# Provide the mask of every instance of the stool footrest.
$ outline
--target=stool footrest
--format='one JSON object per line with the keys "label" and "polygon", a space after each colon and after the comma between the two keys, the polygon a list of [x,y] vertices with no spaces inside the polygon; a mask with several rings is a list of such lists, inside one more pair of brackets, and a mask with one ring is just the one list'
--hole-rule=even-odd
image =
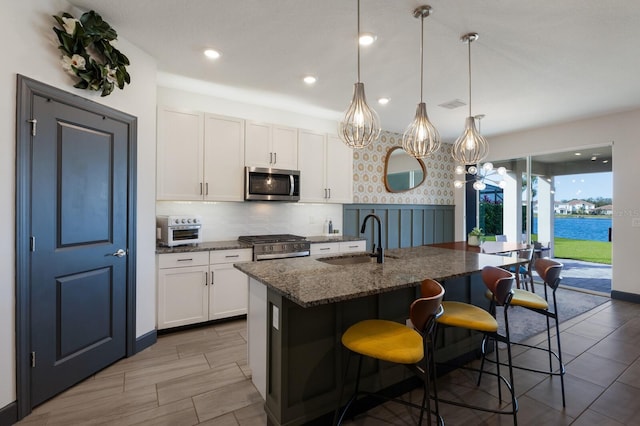
{"label": "stool footrest", "polygon": [[[349,408],[357,399],[358,395],[373,397],[381,399],[386,401],[390,401],[394,402],[421,410],[425,409],[421,405],[417,404],[395,397],[391,397],[375,392],[360,391],[356,394],[353,394],[350,399],[342,410],[337,425],[341,424],[343,419]],[[432,409],[430,414],[437,416],[438,426],[444,426],[444,420],[442,416],[434,410]],[[428,396],[432,400],[436,399],[431,395]]]}
{"label": "stool footrest", "polygon": [[[555,351],[544,348],[523,343],[518,343],[512,342],[511,345],[516,345],[526,347],[532,349],[539,350],[544,352],[549,353],[556,359],[559,365],[557,370],[543,369],[537,369],[523,366],[513,363],[512,366],[515,369],[538,373],[546,374],[554,376],[562,376],[566,374],[566,369],[564,364],[560,362],[560,357]],[[496,360],[490,358],[485,356],[485,360],[490,363],[497,364]],[[509,365],[500,361],[500,365],[507,366]],[[484,354],[484,345],[482,348]]]}

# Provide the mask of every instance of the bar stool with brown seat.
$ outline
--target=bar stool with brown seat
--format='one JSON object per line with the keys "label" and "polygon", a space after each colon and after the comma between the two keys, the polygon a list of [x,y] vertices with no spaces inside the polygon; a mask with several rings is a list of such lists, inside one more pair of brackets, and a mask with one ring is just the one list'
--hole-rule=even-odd
{"label": "bar stool with brown seat", "polygon": [[[537,274],[542,278],[544,287],[544,297],[525,290],[520,289],[514,290],[514,295],[511,301],[511,306],[519,306],[542,315],[546,318],[547,332],[547,347],[534,346],[520,342],[512,342],[512,344],[527,347],[531,349],[540,350],[548,352],[549,364],[549,370],[531,368],[517,364],[512,367],[538,373],[542,373],[560,377],[563,407],[566,406],[565,398],[564,377],[566,370],[562,360],[562,355],[560,337],[556,291],[560,283],[563,264],[547,258],[536,259],[534,264]],[[557,345],[557,354],[551,347],[550,319],[555,321]],[[550,310],[548,289],[551,289],[551,293],[553,304],[553,310]],[[486,351],[483,343],[483,362],[486,357]],[[554,357],[558,363],[557,368],[554,368]],[[494,305],[490,308],[495,311]],[[491,298],[490,293],[486,296]]]}
{"label": "bar stool with brown seat", "polygon": [[[511,410],[494,409],[487,407],[468,404],[457,401],[446,400],[439,398],[439,402],[446,403],[471,409],[500,414],[512,415],[514,424],[517,425],[517,417],[518,405],[514,388],[511,349],[507,316],[514,290],[512,289],[515,278],[514,274],[504,269],[492,266],[485,266],[481,273],[482,279],[488,290],[493,296],[497,304],[504,307],[504,313],[506,326],[504,335],[498,332],[498,322],[492,313],[477,306],[467,303],[455,301],[442,301],[444,312],[437,320],[439,325],[462,328],[479,332],[484,334],[483,345],[488,337],[495,343],[495,351],[498,356],[498,342],[506,343],[508,360],[509,381],[501,375],[499,357],[496,372],[485,372],[497,377],[499,402],[502,402],[501,382],[505,384],[511,395]],[[468,367],[458,367],[480,372],[477,384],[479,387],[484,363],[479,370]]]}
{"label": "bar stool with brown seat", "polygon": [[[428,425],[432,425],[430,386],[432,384],[431,375],[434,370],[433,349],[433,337],[436,325],[436,318],[442,314],[441,302],[445,291],[439,283],[433,280],[424,280],[421,289],[422,297],[414,301],[410,307],[409,317],[414,327],[411,328],[397,322],[379,319],[363,320],[349,327],[342,335],[342,344],[353,354],[359,355],[357,373],[354,393],[342,410],[336,410],[333,424],[340,425],[350,407],[360,395],[369,395],[393,401],[420,409],[420,418],[418,424],[422,424],[424,412],[427,412]],[[360,391],[359,386],[361,377],[362,361],[364,356],[392,363],[403,364],[415,372],[422,380],[424,392],[421,405],[375,393]],[[434,399],[436,417],[439,425],[444,425],[443,421],[439,414],[437,396]],[[348,361],[342,386],[344,390],[348,365]]]}

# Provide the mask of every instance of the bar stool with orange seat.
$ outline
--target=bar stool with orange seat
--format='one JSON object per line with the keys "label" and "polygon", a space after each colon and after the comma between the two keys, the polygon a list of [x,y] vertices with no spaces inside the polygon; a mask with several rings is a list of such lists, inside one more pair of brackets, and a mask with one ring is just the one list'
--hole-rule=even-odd
{"label": "bar stool with orange seat", "polygon": [[[428,280],[422,284],[421,291],[423,296],[411,303],[409,316],[414,328],[392,321],[378,319],[364,320],[357,323],[348,328],[342,335],[342,343],[353,354],[359,355],[357,373],[354,393],[341,411],[337,410],[334,420],[335,425],[341,424],[348,410],[359,395],[370,395],[393,401],[420,409],[420,415],[419,424],[422,424],[424,412],[427,411],[428,426],[432,424],[430,387],[431,383],[431,373],[434,369],[433,358],[433,336],[436,324],[436,318],[442,314],[441,302],[445,292],[443,287],[437,282],[433,280]],[[364,356],[387,362],[406,365],[422,378],[424,392],[421,406],[407,401],[387,397],[383,395],[359,390],[362,362]],[[435,414],[439,424],[444,425],[443,421],[439,414],[436,397],[435,401]],[[343,379],[342,390],[345,384]],[[348,369],[348,362],[345,377]]]}
{"label": "bar stool with orange seat", "polygon": [[[563,406],[566,406],[565,398],[564,377],[566,370],[562,360],[562,355],[560,337],[556,291],[562,278],[560,274],[563,268],[563,264],[547,258],[542,258],[536,260],[534,265],[537,273],[543,280],[544,290],[544,297],[522,289],[514,290],[514,295],[511,301],[511,306],[519,306],[542,315],[546,318],[547,332],[547,348],[530,345],[520,342],[512,342],[513,345],[517,345],[548,352],[549,364],[549,370],[544,370],[518,365],[512,367],[533,372],[542,373],[560,377]],[[551,344],[550,319],[555,321],[557,345],[558,352],[553,351]],[[551,289],[553,305],[553,310],[550,310],[548,289]],[[553,357],[557,360],[558,364],[557,368],[554,368]],[[486,353],[483,341],[483,362]],[[492,297],[488,293],[487,297]],[[493,305],[490,309],[495,309]]]}
{"label": "bar stool with orange seat", "polygon": [[[508,311],[513,295],[513,285],[515,278],[514,274],[504,269],[492,266],[487,266],[482,269],[481,275],[483,281],[496,303],[504,307],[505,322],[506,324],[504,336],[498,332],[498,322],[492,313],[477,306],[467,303],[455,301],[442,301],[444,312],[437,320],[439,325],[462,328],[479,332],[484,334],[483,344],[488,337],[494,341],[496,355],[498,355],[498,342],[506,343],[507,347],[509,377],[509,381],[500,374],[499,356],[496,373],[487,371],[486,373],[497,377],[499,401],[502,402],[501,382],[505,384],[511,395],[511,410],[494,409],[487,407],[468,404],[457,401],[444,400],[439,398],[439,402],[451,404],[467,408],[500,414],[512,415],[514,424],[517,425],[517,417],[518,405],[515,393],[514,386],[511,349],[507,316]],[[483,363],[480,370],[468,367],[461,367],[480,372],[477,385],[479,386],[482,373]]]}

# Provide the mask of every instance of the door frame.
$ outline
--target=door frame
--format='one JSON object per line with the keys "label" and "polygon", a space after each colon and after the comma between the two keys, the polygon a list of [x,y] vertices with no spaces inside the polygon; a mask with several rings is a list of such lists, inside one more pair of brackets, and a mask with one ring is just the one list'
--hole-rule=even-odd
{"label": "door frame", "polygon": [[18,74],[17,78],[16,141],[15,257],[16,265],[16,295],[15,314],[16,336],[16,388],[18,419],[25,417],[32,411],[31,401],[30,322],[29,301],[30,297],[30,220],[31,200],[30,196],[31,178],[31,157],[32,153],[31,138],[32,125],[29,121],[33,116],[33,97],[38,95],[122,122],[128,127],[128,160],[127,201],[128,205],[127,218],[127,245],[128,251],[126,273],[126,357],[135,354],[136,340],[136,222],[137,118],[131,115]]}

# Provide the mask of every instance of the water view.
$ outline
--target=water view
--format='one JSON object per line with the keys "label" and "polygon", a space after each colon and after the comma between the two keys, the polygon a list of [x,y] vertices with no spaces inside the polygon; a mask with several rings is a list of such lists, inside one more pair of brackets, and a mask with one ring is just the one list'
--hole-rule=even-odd
{"label": "water view", "polygon": [[[607,242],[609,235],[609,229],[612,225],[611,218],[568,217],[555,217],[554,224],[554,233],[555,237],[582,240],[603,241]],[[537,233],[537,217],[533,217],[533,233]]]}

